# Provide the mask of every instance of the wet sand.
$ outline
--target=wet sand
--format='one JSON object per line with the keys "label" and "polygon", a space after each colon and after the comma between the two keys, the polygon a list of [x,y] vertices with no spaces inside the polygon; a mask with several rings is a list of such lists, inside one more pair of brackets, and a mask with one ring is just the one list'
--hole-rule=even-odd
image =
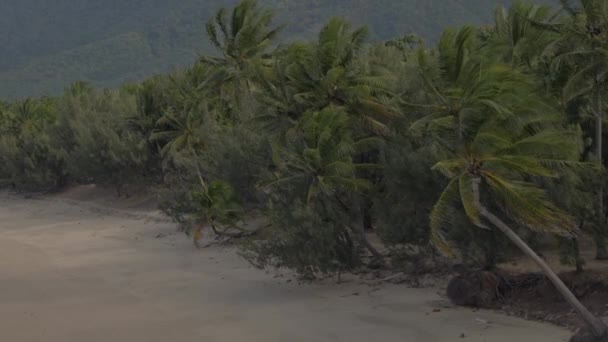
{"label": "wet sand", "polygon": [[230,248],[212,247],[199,250],[169,222],[156,220],[158,213],[131,209],[123,211],[105,210],[102,201],[79,202],[56,196],[29,200],[0,192],[0,340],[10,342],[160,342],[271,341],[426,342],[445,341],[502,342],[525,341],[545,342],[567,341],[570,334],[564,329],[484,311],[446,307],[447,302],[436,293],[437,289],[413,289],[396,285],[373,287],[359,283],[299,285],[288,277],[275,277],[275,272],[264,272],[251,267]]}

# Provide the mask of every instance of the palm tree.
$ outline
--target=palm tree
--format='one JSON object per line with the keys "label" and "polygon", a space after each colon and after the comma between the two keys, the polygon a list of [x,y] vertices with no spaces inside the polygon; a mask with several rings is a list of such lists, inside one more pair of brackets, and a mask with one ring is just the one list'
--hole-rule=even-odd
{"label": "palm tree", "polygon": [[[300,106],[312,111],[321,111],[325,109],[344,111],[348,117],[348,123],[355,139],[364,139],[389,133],[389,124],[401,115],[399,110],[390,100],[396,97],[387,86],[392,75],[384,70],[380,70],[378,64],[370,63],[365,57],[365,44],[368,34],[367,28],[361,27],[353,30],[346,20],[339,18],[332,18],[322,29],[316,42],[307,46],[298,46],[300,57],[286,69],[287,83],[295,92],[293,97]],[[360,193],[361,209],[363,213],[363,224],[367,230],[372,230],[371,205],[369,193]],[[352,156],[359,163],[369,164],[377,162],[377,152],[369,150]],[[360,171],[360,176],[376,183],[378,176],[368,171]]]}
{"label": "palm tree", "polygon": [[158,141],[165,142],[161,150],[161,154],[166,160],[171,159],[176,160],[180,158],[180,154],[185,152],[189,156],[196,154],[196,151],[202,150],[205,146],[203,138],[203,118],[201,114],[193,111],[178,114],[169,110],[157,122],[158,126],[168,127],[166,130],[154,132],[150,138],[153,141]]}
{"label": "palm tree", "polygon": [[320,110],[332,106],[345,109],[350,118],[360,130],[377,134],[386,132],[388,123],[399,116],[398,109],[380,100],[384,96],[390,96],[388,90],[383,88],[382,80],[370,77],[361,58],[368,32],[367,28],[363,27],[353,30],[348,22],[340,18],[332,18],[326,26],[320,31],[317,43],[309,45],[307,49],[301,49],[302,58],[287,69],[287,76],[296,91],[294,98],[312,110]]}
{"label": "palm tree", "polygon": [[555,33],[541,28],[536,23],[552,22],[555,19],[553,7],[527,3],[520,0],[516,0],[507,11],[504,6],[499,6],[495,12],[495,22],[489,37],[483,44],[490,54],[497,56],[499,60],[513,67],[523,67],[530,71],[535,70],[537,64],[544,48],[551,42]]}
{"label": "palm tree", "polygon": [[236,72],[243,72],[247,67],[247,63],[256,58],[260,57],[266,52],[272,42],[280,32],[281,27],[271,28],[271,25],[274,15],[272,11],[261,9],[256,0],[242,0],[232,11],[229,21],[227,9],[223,8],[218,11],[213,19],[207,22],[206,27],[207,33],[212,44],[217,49],[222,53],[222,58],[204,58],[205,61],[221,64],[228,66]]}
{"label": "palm tree", "polygon": [[[431,212],[431,225],[433,241],[440,249],[449,254],[451,250],[443,231],[450,221],[450,206],[457,198],[471,222],[483,229],[488,229],[492,226],[504,233],[509,239],[527,255],[533,259],[572,307],[578,311],[597,336],[604,336],[608,332],[606,325],[587,310],[565,285],[555,273],[516,233],[507,222],[539,232],[570,236],[574,234],[575,224],[574,220],[559,209],[548,200],[544,191],[528,180],[534,178],[557,177],[560,168],[577,164],[569,160],[577,159],[579,147],[571,142],[580,139],[580,131],[568,131],[545,130],[527,135],[519,135],[493,124],[485,124],[469,142],[462,145],[455,158],[441,161],[433,167],[451,180]],[[496,215],[493,210],[500,211]]]}
{"label": "palm tree", "polygon": [[[205,225],[209,225],[215,234],[219,236],[226,236],[230,238],[235,238],[253,235],[255,231],[246,231],[237,225],[243,214],[243,209],[238,200],[235,192],[230,184],[220,181],[214,181],[207,185],[203,183],[200,189],[191,191],[190,195],[198,205],[198,210],[195,214],[196,220],[193,236],[194,244],[199,247],[199,241],[202,237],[202,231]],[[228,230],[238,230],[237,234]]]}
{"label": "palm tree", "polygon": [[[300,198],[309,208],[321,203],[331,203],[338,206],[340,210],[349,212],[350,208],[345,202],[349,195],[358,193],[369,188],[371,184],[365,179],[357,177],[357,170],[375,168],[376,165],[353,163],[353,156],[357,153],[364,150],[377,143],[377,139],[371,138],[358,140],[354,140],[351,132],[348,128],[348,115],[343,111],[327,109],[323,111],[305,114],[298,126],[297,134],[291,137],[285,148],[275,146],[275,162],[279,171],[277,179],[267,185],[271,189],[278,186],[295,189]],[[355,228],[345,223],[366,249],[370,251],[376,259],[382,259],[381,255],[366,238],[363,227]]]}
{"label": "palm tree", "polygon": [[431,132],[435,139],[447,150],[453,150],[469,139],[489,117],[513,118],[516,112],[519,118],[514,121],[522,121],[524,116],[529,125],[535,120],[546,122],[552,114],[557,120],[555,109],[549,107],[535,95],[535,84],[532,78],[521,73],[507,65],[496,62],[480,53],[475,53],[480,47],[476,37],[476,29],[470,26],[466,26],[458,30],[446,30],[439,43],[438,52],[439,75],[434,75],[428,70],[433,70],[426,59],[428,54],[420,55],[419,60],[420,69],[419,74],[427,91],[425,103],[405,103],[409,106],[423,110],[427,114],[412,124],[411,129],[416,134]]}
{"label": "palm tree", "polygon": [[296,99],[297,89],[292,79],[288,77],[289,69],[302,62],[302,57],[308,50],[308,46],[304,44],[293,44],[286,48],[277,50],[273,54],[273,59],[270,67],[257,67],[256,72],[257,88],[255,92],[255,97],[258,103],[258,112],[255,119],[260,125],[263,130],[271,136],[271,139],[285,143],[284,139],[286,135],[290,134],[296,127],[303,114],[310,109],[310,104],[299,101]]}
{"label": "palm tree", "polygon": [[226,71],[224,81],[221,87],[224,92],[232,96],[232,100],[237,104],[237,108],[240,112],[244,108],[240,101],[244,90],[251,100],[252,85],[251,80],[255,73],[256,65],[260,63],[273,41],[281,31],[281,27],[271,27],[274,15],[272,11],[261,9],[256,0],[242,0],[232,11],[229,19],[227,9],[223,8],[218,11],[213,19],[207,22],[206,30],[211,43],[222,55],[221,57],[202,57],[201,61],[221,68]]}
{"label": "palm tree", "polygon": [[150,140],[157,143],[161,146],[161,155],[165,162],[171,161],[175,162],[184,161],[189,157],[197,158],[199,154],[206,146],[205,136],[208,129],[216,122],[221,122],[224,118],[218,114],[222,99],[219,95],[216,88],[221,79],[222,72],[216,69],[197,62],[193,68],[187,70],[182,74],[178,74],[173,77],[169,77],[171,84],[171,97],[170,102],[162,105],[167,108],[154,108],[154,110],[161,110],[162,114],[155,123],[156,130],[150,136]]}
{"label": "palm tree", "polygon": [[[563,99],[567,102],[584,97],[590,104],[591,110],[595,119],[595,155],[598,165],[603,166],[603,122],[604,118],[603,109],[603,96],[608,86],[608,80],[606,76],[608,72],[608,2],[601,0],[581,0],[578,7],[571,6],[567,0],[561,0],[564,7],[570,15],[565,21],[546,26],[560,33],[559,37],[548,47],[547,53],[556,55],[553,62],[553,68],[558,70],[567,67],[574,71],[563,88]],[[608,260],[608,250],[607,246],[608,232],[606,221],[604,199],[604,187],[602,184],[598,189],[596,206],[597,224],[598,233],[596,238],[597,254],[597,259]]]}

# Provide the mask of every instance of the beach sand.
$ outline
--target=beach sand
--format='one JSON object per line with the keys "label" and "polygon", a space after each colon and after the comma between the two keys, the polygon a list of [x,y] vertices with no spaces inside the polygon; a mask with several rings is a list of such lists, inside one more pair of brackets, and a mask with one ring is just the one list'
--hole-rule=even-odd
{"label": "beach sand", "polygon": [[196,250],[188,238],[176,230],[176,226],[141,203],[114,201],[93,196],[55,195],[31,199],[0,192],[0,340],[10,342],[149,342],[321,341],[376,342],[404,341],[547,342],[567,341],[571,333],[562,328],[501,315],[497,313],[453,307],[433,289],[412,289],[402,285],[369,286],[355,280],[342,284],[329,283],[299,284],[288,273],[280,277],[273,271],[265,272],[252,267],[238,256],[233,248],[217,246]]}

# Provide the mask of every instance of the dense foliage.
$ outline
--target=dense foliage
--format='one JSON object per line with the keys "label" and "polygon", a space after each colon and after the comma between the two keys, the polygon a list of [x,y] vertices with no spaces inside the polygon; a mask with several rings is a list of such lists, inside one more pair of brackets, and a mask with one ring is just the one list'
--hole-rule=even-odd
{"label": "dense foliage", "polygon": [[[92,183],[113,186],[119,196],[129,196],[133,185],[154,187],[162,193],[162,209],[184,227],[197,246],[207,231],[232,239],[240,239],[241,253],[256,266],[288,267],[307,277],[352,270],[363,265],[380,267],[386,264],[385,250],[426,250],[431,245],[446,255],[459,256],[464,263],[490,269],[512,252],[511,242],[534,259],[599,336],[606,327],[590,315],[531,248],[543,236],[555,236],[564,262],[583,268],[577,237],[585,231],[595,238],[598,259],[608,260],[604,136],[608,33],[608,2],[601,0],[562,1],[562,9],[516,1],[510,8],[497,8],[493,25],[478,27],[470,25],[445,30],[434,47],[415,34],[371,44],[370,31],[341,18],[330,18],[313,40],[276,43],[283,26],[275,24],[274,13],[252,0],[244,0],[231,9],[220,9],[204,26],[214,54],[202,56],[189,68],[111,90],[95,88],[84,82],[75,82],[59,96],[0,103],[0,185],[25,190],[50,190],[76,183]],[[241,226],[253,210],[270,224],[255,230]]]}
{"label": "dense foliage", "polygon": [[[602,34],[573,31],[593,18],[602,33],[602,8],[590,8],[598,18],[589,16],[572,4],[567,15],[555,16],[555,8],[518,2],[508,9],[498,7],[493,27],[446,29],[436,47],[428,48],[419,36],[410,35],[380,43],[369,43],[369,30],[332,17],[312,42],[300,41],[273,47],[278,33],[288,28],[273,23],[274,14],[253,1],[244,1],[232,10],[221,9],[207,22],[206,32],[217,54],[202,57],[190,68],[113,90],[99,90],[84,82],[73,83],[62,96],[5,103],[0,107],[1,184],[21,189],[53,189],[72,183],[92,182],[114,186],[119,195],[128,195],[132,185],[158,185],[165,190],[163,208],[197,236],[204,222],[238,230],[239,216],[251,208],[262,210],[273,224],[272,233],[254,243],[245,244],[246,254],[258,264],[283,264],[303,270],[327,271],[355,267],[364,252],[382,258],[367,236],[373,232],[388,246],[437,244],[458,247],[465,261],[491,267],[510,250],[497,234],[485,234],[474,227],[478,216],[463,193],[463,204],[455,203],[453,189],[472,182],[466,175],[446,183],[440,173],[452,178],[463,170],[484,176],[489,187],[480,195],[507,220],[534,230],[572,236],[574,225],[595,235],[600,258],[605,256],[606,230],[597,190],[604,186],[599,169],[584,164],[597,161],[597,128],[589,115],[601,115],[601,79],[585,81],[588,71],[583,61],[603,58],[586,52],[604,43]],[[565,262],[578,263],[576,240],[561,238]]]}
{"label": "dense foliage", "polygon": [[[529,246],[541,236],[552,235],[562,251],[562,260],[583,270],[577,236],[586,231],[595,238],[598,259],[608,259],[604,162],[604,107],[607,87],[608,3],[601,0],[562,1],[564,10],[517,1],[509,8],[498,7],[493,26],[447,28],[433,47],[415,34],[370,44],[370,31],[340,18],[330,18],[313,40],[274,44],[283,27],[274,23],[273,13],[252,0],[244,0],[233,8],[220,10],[207,21],[206,32],[216,54],[202,56],[192,67],[113,90],[99,90],[83,82],[75,83],[60,96],[0,104],[0,178],[2,185],[25,190],[54,189],[70,184],[92,182],[114,186],[119,196],[129,195],[132,184],[153,186],[163,191],[163,210],[181,223],[197,244],[207,229],[222,237],[242,238],[242,254],[255,265],[289,267],[308,277],[351,270],[363,265],[384,266],[386,247],[424,250],[431,245],[447,255],[459,256],[465,263],[490,269],[513,250],[509,241],[535,259],[559,289],[559,281]],[[263,216],[270,225],[254,230],[241,227],[252,210]],[[603,329],[577,302],[564,294],[599,334]]]}

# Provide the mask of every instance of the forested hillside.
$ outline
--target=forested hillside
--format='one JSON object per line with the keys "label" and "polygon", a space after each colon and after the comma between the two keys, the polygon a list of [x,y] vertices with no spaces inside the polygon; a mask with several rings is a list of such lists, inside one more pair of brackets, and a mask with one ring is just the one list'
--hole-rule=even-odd
{"label": "forested hillside", "polygon": [[[204,21],[219,7],[234,4],[236,0],[114,0],[101,2],[93,0],[21,0],[3,2],[0,6],[0,43],[3,47],[0,53],[0,98],[14,98],[32,95],[57,94],[68,84],[77,80],[89,81],[98,86],[116,86],[124,82],[140,80],[147,76],[190,64],[201,53],[210,51],[208,42],[203,38]],[[372,39],[384,39],[411,33],[416,33],[431,41],[435,41],[444,27],[466,23],[486,23],[492,21],[492,10],[501,2],[483,0],[334,0],[265,0],[277,13],[277,22],[289,24],[278,41],[285,41],[295,38],[311,38],[332,15],[344,16],[356,24],[369,25]]]}

